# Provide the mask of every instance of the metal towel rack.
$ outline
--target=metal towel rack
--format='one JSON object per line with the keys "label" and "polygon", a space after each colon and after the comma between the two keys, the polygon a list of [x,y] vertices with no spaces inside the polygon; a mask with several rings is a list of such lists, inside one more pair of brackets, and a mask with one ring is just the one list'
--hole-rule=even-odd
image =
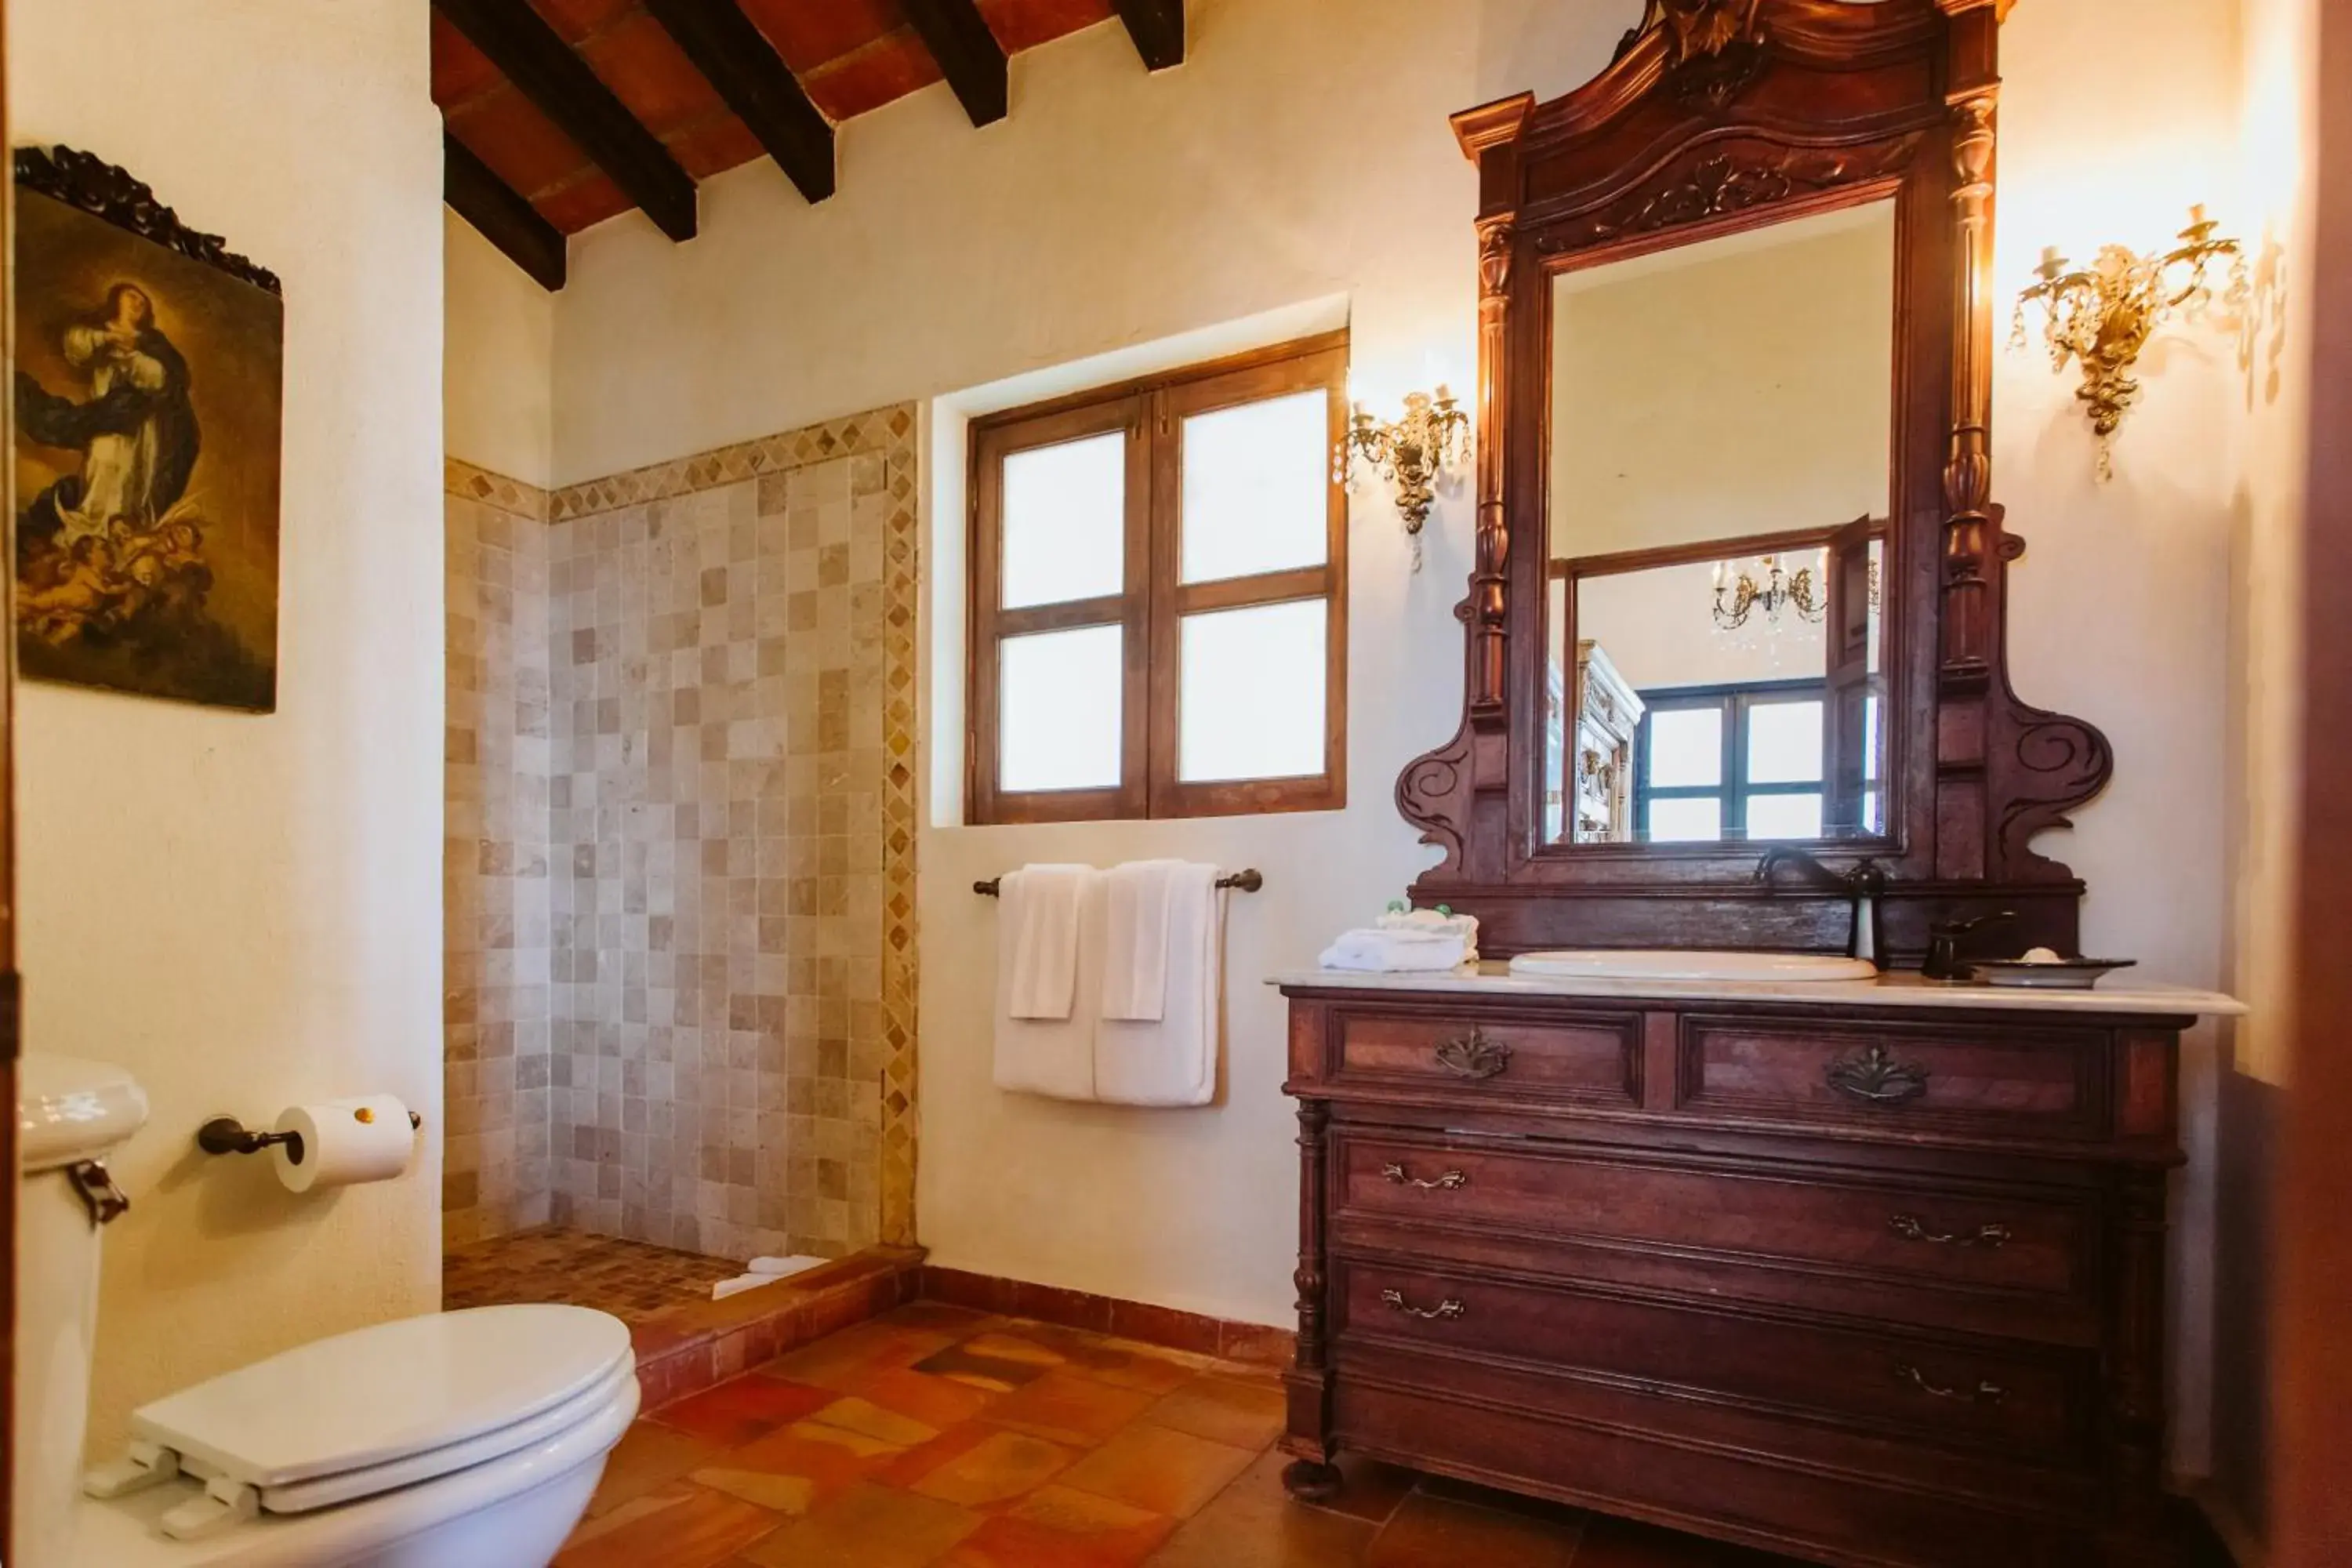
{"label": "metal towel rack", "polygon": [[[1240,872],[1218,878],[1214,887],[1253,893],[1262,889],[1265,881],[1262,875],[1256,868],[1245,868]],[[974,893],[987,897],[998,897],[1001,892],[1001,878],[975,881],[972,885]]]}

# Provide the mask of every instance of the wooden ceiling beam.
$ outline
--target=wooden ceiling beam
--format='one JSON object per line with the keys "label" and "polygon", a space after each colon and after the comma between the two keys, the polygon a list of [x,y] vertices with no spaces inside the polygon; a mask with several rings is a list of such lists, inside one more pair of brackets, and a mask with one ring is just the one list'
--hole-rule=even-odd
{"label": "wooden ceiling beam", "polygon": [[689,239],[696,232],[695,184],[661,143],[525,0],[433,0],[434,5],[506,75],[515,87],[570,138],[673,240]]}
{"label": "wooden ceiling beam", "polygon": [[1182,64],[1186,53],[1186,19],[1184,0],[1113,0],[1114,5],[1149,70],[1156,72]]}
{"label": "wooden ceiling beam", "polygon": [[764,35],[733,0],[644,0],[649,12],[755,136],[809,202],[821,202],[835,193],[836,178],[834,130]]}
{"label": "wooden ceiling beam", "polygon": [[976,127],[1003,119],[1008,111],[1009,89],[1007,58],[973,0],[901,0],[902,7]]}
{"label": "wooden ceiling beam", "polygon": [[566,281],[567,247],[565,237],[466,146],[445,130],[445,200],[458,215],[530,277],[550,291],[561,290]]}

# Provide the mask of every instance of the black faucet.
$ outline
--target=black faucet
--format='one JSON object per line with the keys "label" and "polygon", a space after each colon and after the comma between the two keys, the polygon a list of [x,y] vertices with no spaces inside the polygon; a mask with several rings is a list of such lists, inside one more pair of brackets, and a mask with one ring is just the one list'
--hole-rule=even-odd
{"label": "black faucet", "polygon": [[1843,874],[1832,870],[1810,853],[1790,846],[1774,846],[1764,852],[1756,868],[1755,881],[1770,887],[1781,867],[1796,868],[1813,887],[1839,891],[1853,900],[1848,954],[1884,967],[1885,951],[1881,907],[1889,882],[1884,869],[1873,859],[1864,858]]}
{"label": "black faucet", "polygon": [[1967,978],[1969,965],[1958,951],[1966,939],[1982,929],[2017,926],[2021,918],[2015,911],[1999,911],[1967,920],[1933,925],[1930,929],[1930,944],[1921,968],[1923,977],[1934,981],[1957,982]]}

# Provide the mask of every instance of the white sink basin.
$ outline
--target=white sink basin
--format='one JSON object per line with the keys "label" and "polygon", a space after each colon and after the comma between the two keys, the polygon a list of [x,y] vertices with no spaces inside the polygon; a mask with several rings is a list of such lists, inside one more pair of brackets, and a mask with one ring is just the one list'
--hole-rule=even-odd
{"label": "white sink basin", "polygon": [[1878,970],[1870,961],[1839,956],[1721,951],[1634,950],[1568,950],[1526,953],[1510,960],[1512,973],[1552,977],[1690,982],[1742,981],[1793,983],[1867,981],[1877,977]]}

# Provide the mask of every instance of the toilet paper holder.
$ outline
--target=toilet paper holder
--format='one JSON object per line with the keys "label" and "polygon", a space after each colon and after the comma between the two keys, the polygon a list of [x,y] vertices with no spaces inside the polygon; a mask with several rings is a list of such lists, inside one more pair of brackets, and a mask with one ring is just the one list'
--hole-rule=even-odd
{"label": "toilet paper holder", "polygon": [[[298,1165],[302,1158],[299,1132],[258,1131],[247,1129],[236,1117],[220,1115],[205,1121],[198,1130],[195,1140],[200,1150],[210,1155],[260,1153],[278,1144],[289,1144],[290,1156]],[[412,1130],[422,1128],[422,1116],[413,1110],[408,1113]]]}

